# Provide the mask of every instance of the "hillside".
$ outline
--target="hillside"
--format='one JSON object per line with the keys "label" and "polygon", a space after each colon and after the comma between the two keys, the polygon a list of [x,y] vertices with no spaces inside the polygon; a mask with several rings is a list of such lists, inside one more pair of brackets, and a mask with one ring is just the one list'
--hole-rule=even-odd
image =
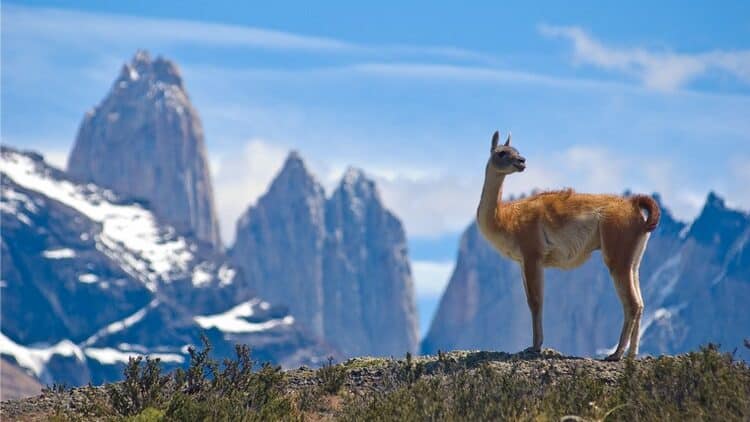
{"label": "hillside", "polygon": [[0,400],[11,400],[38,395],[42,390],[42,385],[34,378],[25,373],[23,369],[5,359],[0,358]]}
{"label": "hillside", "polygon": [[220,366],[208,356],[208,349],[193,352],[189,371],[161,376],[157,362],[131,361],[123,383],[99,387],[47,390],[40,396],[0,404],[4,417],[21,420],[69,420],[79,418],[91,420],[139,415],[141,420],[228,420],[559,420],[569,414],[592,420],[682,420],[689,419],[746,420],[750,415],[750,367],[710,346],[683,355],[610,362],[567,356],[546,348],[541,354],[526,352],[514,353],[475,351],[458,351],[416,358],[407,355],[405,359],[355,358],[338,365],[327,365],[317,370],[304,367],[284,372],[270,365],[255,366],[246,347],[238,347],[236,359]]}

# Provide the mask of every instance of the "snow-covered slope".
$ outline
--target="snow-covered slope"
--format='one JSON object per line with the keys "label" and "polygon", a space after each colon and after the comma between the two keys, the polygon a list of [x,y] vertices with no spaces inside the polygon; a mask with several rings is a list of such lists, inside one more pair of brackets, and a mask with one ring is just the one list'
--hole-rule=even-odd
{"label": "snow-covered slope", "polygon": [[[58,169],[48,166],[38,154],[20,152],[3,146],[0,159],[2,230],[2,319],[0,352],[44,382],[63,382],[77,384],[117,379],[129,355],[146,354],[159,356],[166,364],[185,364],[187,345],[198,343],[201,333],[205,332],[219,351],[230,352],[234,341],[241,341],[255,347],[256,356],[284,364],[311,363],[330,352],[302,331],[285,310],[248,295],[242,274],[209,246],[160,223],[145,203],[120,197],[112,192],[92,184],[79,184]],[[231,315],[235,325],[204,323],[212,321],[225,322]],[[238,333],[235,326],[243,324],[254,327]],[[253,312],[231,312],[249,306]]]}

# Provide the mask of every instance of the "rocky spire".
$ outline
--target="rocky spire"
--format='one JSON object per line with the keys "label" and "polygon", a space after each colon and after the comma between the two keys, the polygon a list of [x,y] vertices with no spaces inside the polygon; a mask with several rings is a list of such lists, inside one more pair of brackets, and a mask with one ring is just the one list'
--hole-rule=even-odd
{"label": "rocky spire", "polygon": [[267,192],[241,216],[236,229],[236,240],[231,252],[232,259],[245,273],[254,291],[273,303],[281,303],[289,307],[293,315],[319,336],[323,336],[322,260],[326,234],[324,217],[325,197],[323,188],[309,172],[296,152],[291,152]]}
{"label": "rocky spire", "polygon": [[190,102],[177,66],[172,62],[160,57],[154,59],[145,51],[138,51],[129,63],[124,64],[110,91],[100,104],[85,115],[68,162],[68,172],[77,179],[110,188],[122,194],[147,200],[157,216],[183,233],[192,233],[199,239],[221,249],[221,244],[202,126],[197,112]]}
{"label": "rocky spire", "polygon": [[329,235],[324,263],[325,328],[328,340],[346,355],[352,356],[365,354],[382,356],[395,355],[416,351],[418,338],[413,282],[408,258],[405,234],[401,222],[383,205],[373,181],[367,178],[361,170],[349,169],[327,203],[326,210],[326,222]]}
{"label": "rocky spire", "polygon": [[399,220],[383,207],[374,183],[359,170],[349,169],[330,199],[326,200],[323,188],[307,170],[297,153],[292,152],[266,194],[242,216],[237,226],[236,242],[231,251],[232,261],[245,271],[253,289],[264,298],[288,305],[299,322],[305,324],[345,356],[368,355],[391,356],[417,351],[417,327],[411,273],[407,255],[405,235]]}

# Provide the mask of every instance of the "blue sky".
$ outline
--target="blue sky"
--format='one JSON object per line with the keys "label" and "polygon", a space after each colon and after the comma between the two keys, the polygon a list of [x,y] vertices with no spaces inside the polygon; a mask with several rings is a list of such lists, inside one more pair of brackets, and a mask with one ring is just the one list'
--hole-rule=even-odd
{"label": "blue sky", "polygon": [[575,187],[578,191],[659,191],[678,218],[690,219],[698,212],[708,191],[713,189],[737,207],[750,207],[750,3],[739,1],[699,5],[686,2],[631,2],[614,7],[600,7],[600,2],[476,4],[472,7],[426,2],[329,2],[311,4],[282,2],[214,2],[7,1],[2,4],[2,143],[40,150],[52,161],[63,165],[83,114],[105,95],[122,64],[140,47],[174,60],[180,65],[189,93],[203,120],[224,237],[231,241],[235,218],[263,192],[289,149],[298,149],[329,191],[348,164],[361,167],[377,181],[384,201],[404,222],[410,240],[423,332],[451,271],[461,233],[471,219],[478,199],[490,135],[494,130],[513,131],[515,145],[527,157],[529,170],[508,180],[506,192],[521,193],[536,188]]}

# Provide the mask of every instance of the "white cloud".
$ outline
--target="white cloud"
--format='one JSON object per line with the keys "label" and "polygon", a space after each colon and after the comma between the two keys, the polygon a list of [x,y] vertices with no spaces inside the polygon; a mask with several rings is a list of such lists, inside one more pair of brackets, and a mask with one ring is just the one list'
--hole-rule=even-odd
{"label": "white cloud", "polygon": [[65,170],[67,165],[68,152],[64,150],[54,149],[43,149],[42,151],[45,161],[53,166]]}
{"label": "white cloud", "polygon": [[223,241],[229,244],[233,241],[235,233],[235,225],[240,215],[266,191],[270,183],[281,167],[288,152],[287,148],[274,143],[258,139],[254,139],[247,142],[238,154],[229,154],[211,157],[211,162],[218,217],[219,217]]}
{"label": "white cloud", "polygon": [[606,45],[591,36],[580,27],[564,26],[540,25],[539,30],[543,35],[570,40],[573,45],[575,59],[582,63],[594,65],[605,69],[619,71],[633,76],[639,79],[649,88],[666,91],[671,91],[683,87],[692,81],[712,70],[718,70],[732,75],[745,83],[750,83],[750,50],[730,51],[712,51],[694,54],[686,54],[663,51],[657,52],[639,48],[618,48]]}
{"label": "white cloud", "polygon": [[349,70],[364,74],[405,78],[421,78],[453,80],[496,83],[503,82],[528,83],[545,86],[572,86],[589,87],[606,86],[607,82],[590,81],[578,79],[561,78],[537,73],[488,67],[447,64],[421,63],[360,63],[343,68],[343,70]]}
{"label": "white cloud", "polygon": [[750,183],[747,182],[750,181],[750,155],[743,154],[730,158],[729,167],[729,171],[731,175],[726,191],[727,197],[727,203],[731,206],[741,208],[745,210],[750,210]]}
{"label": "white cloud", "polygon": [[416,296],[419,298],[439,298],[442,294],[446,286],[453,271],[454,261],[427,261],[417,260],[412,262],[412,269],[415,286]]}
{"label": "white cloud", "polygon": [[626,163],[624,157],[619,157],[602,147],[574,146],[564,152],[560,161],[567,173],[577,176],[579,184],[585,185],[587,190],[595,192],[615,192],[622,191],[625,178],[623,172]]}
{"label": "white cloud", "polygon": [[427,177],[412,178],[396,169],[392,169],[386,178],[375,173],[374,178],[386,206],[390,209],[402,220],[409,236],[433,236],[463,230],[474,214],[481,189],[481,179],[463,178],[458,175],[451,176],[443,173],[436,173]]}
{"label": "white cloud", "polygon": [[335,51],[355,48],[351,44],[334,39],[301,35],[252,27],[171,19],[161,19],[109,14],[95,13],[46,8],[37,8],[12,5],[3,5],[3,36],[22,34],[33,39],[51,39],[57,42],[65,41],[83,42],[94,38],[101,42],[137,44],[156,42],[160,44],[185,43],[209,45],[229,45],[259,48],[301,50],[324,50]]}

